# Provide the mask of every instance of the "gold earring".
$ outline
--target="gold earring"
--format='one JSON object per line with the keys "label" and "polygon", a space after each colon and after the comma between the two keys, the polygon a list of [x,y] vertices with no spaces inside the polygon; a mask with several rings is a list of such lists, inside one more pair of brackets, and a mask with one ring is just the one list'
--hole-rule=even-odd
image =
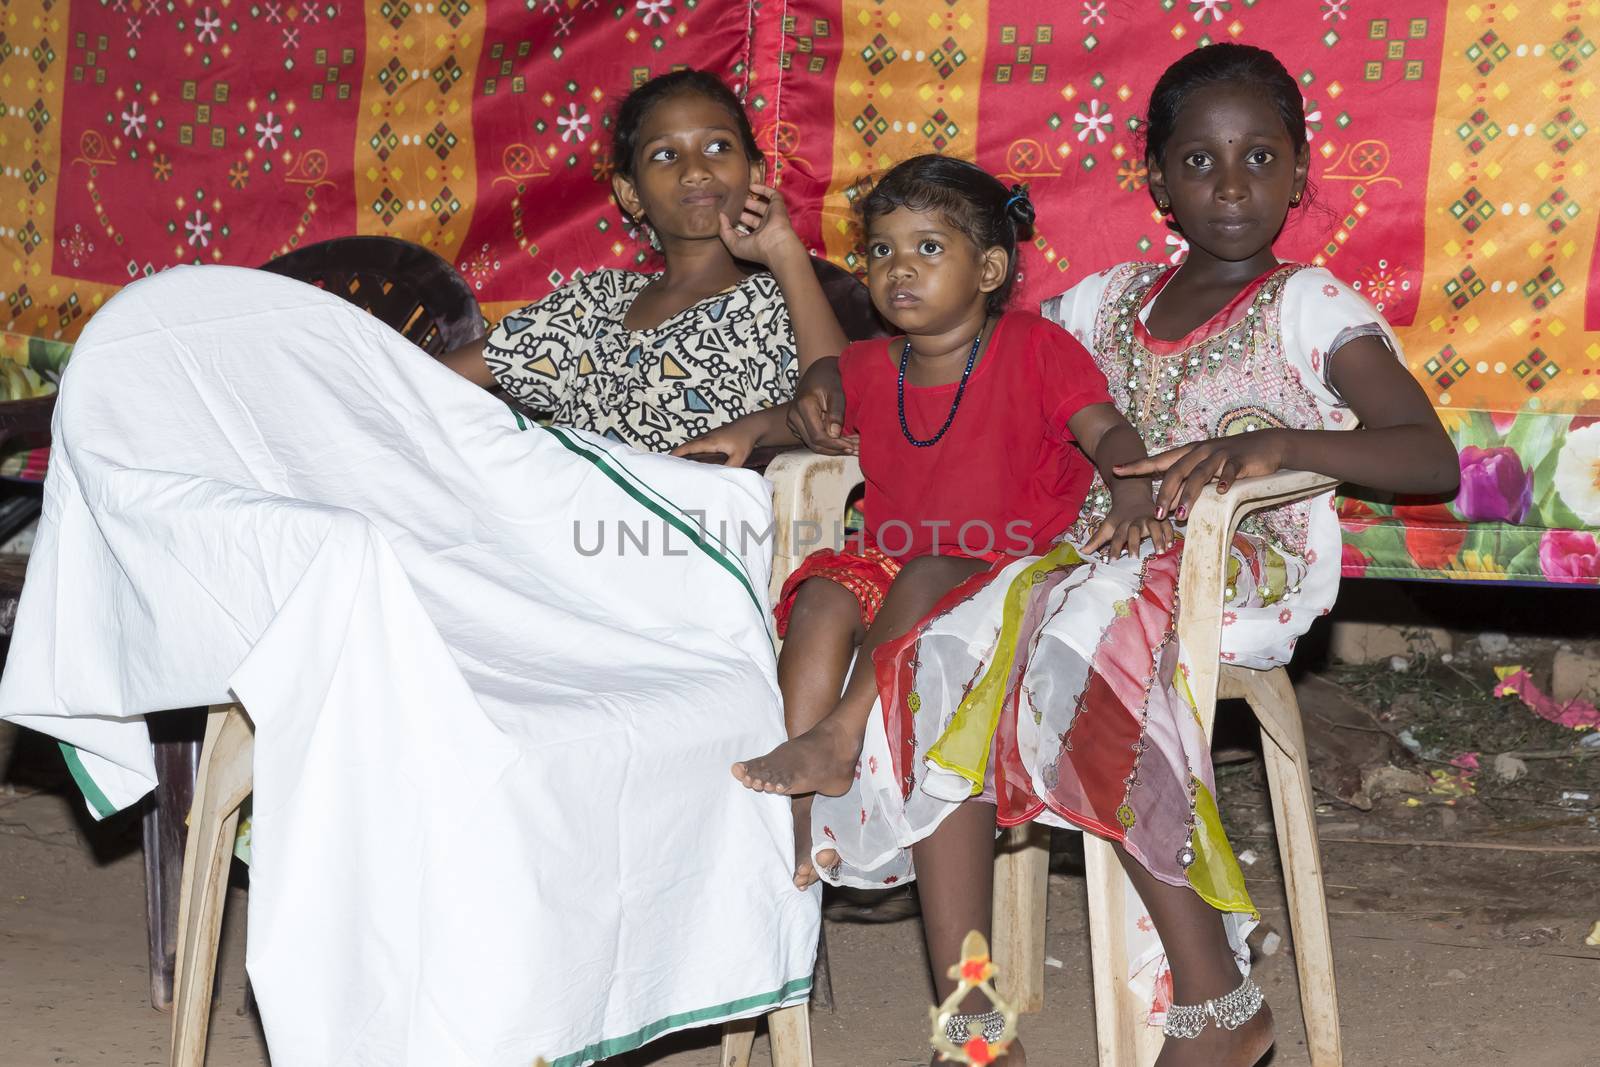
{"label": "gold earring", "polygon": [[1165,215],[1170,213],[1171,206],[1169,201],[1163,200],[1158,200],[1156,204],[1157,209],[1160,214]]}
{"label": "gold earring", "polygon": [[1289,202],[1291,206],[1298,206],[1301,202],[1302,194],[1297,192],[1291,195]]}

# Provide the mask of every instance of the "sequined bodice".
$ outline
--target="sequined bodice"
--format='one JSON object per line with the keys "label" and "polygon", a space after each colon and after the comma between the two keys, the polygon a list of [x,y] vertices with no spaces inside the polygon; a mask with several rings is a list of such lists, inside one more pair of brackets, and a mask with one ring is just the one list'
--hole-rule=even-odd
{"label": "sequined bodice", "polygon": [[[1157,267],[1132,266],[1110,282],[1095,321],[1093,352],[1108,382],[1110,395],[1141,436],[1151,455],[1188,443],[1271,427],[1322,428],[1322,419],[1315,401],[1283,356],[1280,317],[1283,289],[1301,266],[1285,265],[1262,280],[1241,315],[1195,342],[1156,353],[1142,338],[1140,313],[1163,272]],[[1243,528],[1270,538],[1289,551],[1299,552],[1305,544],[1305,509],[1285,507],[1246,524]],[[1097,482],[1083,516],[1093,522],[1109,507],[1109,495]]]}

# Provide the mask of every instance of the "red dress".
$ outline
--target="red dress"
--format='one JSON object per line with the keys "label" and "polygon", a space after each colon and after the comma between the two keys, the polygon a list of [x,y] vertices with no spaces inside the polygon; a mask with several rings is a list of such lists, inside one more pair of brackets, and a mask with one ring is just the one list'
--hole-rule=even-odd
{"label": "red dress", "polygon": [[[859,342],[849,346],[838,360],[846,399],[844,433],[860,435],[860,460],[867,487],[862,507],[866,520],[864,536],[841,551],[823,550],[812,554],[786,582],[776,610],[780,634],[785,631],[793,594],[807,577],[827,577],[850,589],[861,603],[864,621],[870,622],[901,565],[918,555],[941,554],[993,560],[1039,553],[1076,521],[1095,471],[1068,429],[1068,420],[1088,404],[1111,403],[1104,378],[1086,349],[1064,329],[1034,313],[1015,310],[1002,316],[970,377],[948,431],[932,446],[918,447],[908,441],[899,423],[898,374],[905,338]],[[959,383],[905,387],[905,418],[911,434],[924,441],[934,436],[949,414]]]}

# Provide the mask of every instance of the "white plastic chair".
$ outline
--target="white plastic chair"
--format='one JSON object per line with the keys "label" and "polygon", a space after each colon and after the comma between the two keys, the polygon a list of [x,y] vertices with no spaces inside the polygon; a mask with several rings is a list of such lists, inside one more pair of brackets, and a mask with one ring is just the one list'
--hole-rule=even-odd
{"label": "white plastic chair", "polygon": [[[1308,1049],[1313,1067],[1340,1067],[1342,1060],[1333,960],[1303,730],[1296,698],[1285,670],[1256,671],[1220,662],[1221,619],[1231,538],[1240,521],[1249,513],[1313,496],[1334,487],[1335,480],[1308,472],[1282,472],[1268,477],[1239,480],[1224,495],[1209,486],[1189,514],[1181,571],[1178,632],[1192,670],[1188,682],[1208,738],[1212,731],[1217,699],[1241,698],[1248,702],[1267,740],[1264,749],[1294,942]],[[1143,1024],[1149,1008],[1131,996],[1123,935],[1125,899],[1121,867],[1109,843],[1091,834],[1084,835],[1100,1067],[1149,1067],[1163,1043],[1160,1029]],[[1030,824],[1009,830],[996,861],[992,945],[1002,993],[1023,1012],[1038,1011],[1043,1005],[1045,922],[1048,874],[1048,831]],[[790,451],[775,458],[766,471],[774,486],[776,524],[773,595],[815,544],[803,544],[799,531],[831,530],[851,489],[863,480],[856,459]]]}

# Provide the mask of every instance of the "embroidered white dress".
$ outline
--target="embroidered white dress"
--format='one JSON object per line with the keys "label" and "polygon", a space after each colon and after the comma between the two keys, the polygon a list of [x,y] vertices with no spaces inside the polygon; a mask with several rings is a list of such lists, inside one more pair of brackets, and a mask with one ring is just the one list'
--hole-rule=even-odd
{"label": "embroidered white dress", "polygon": [[[1359,336],[1380,336],[1398,357],[1401,347],[1384,318],[1362,297],[1324,268],[1287,265],[1260,280],[1213,320],[1180,342],[1163,344],[1143,329],[1144,314],[1170,269],[1131,262],[1092,276],[1041,306],[1042,314],[1064,326],[1094,352],[1110,383],[1113,399],[1138,427],[1151,453],[1189,441],[1276,426],[1336,430],[1354,428],[1356,419],[1331,383],[1332,358],[1342,346]],[[1263,669],[1288,663],[1298,638],[1333,605],[1339,585],[1341,541],[1332,493],[1264,513],[1243,523],[1230,572],[1235,578],[1221,636],[1224,661]],[[1138,347],[1150,352],[1168,369],[1181,358],[1184,371],[1159,395],[1148,424],[1134,419],[1138,379],[1130,375],[1131,359],[1144,357],[1132,349],[1120,351],[1115,331],[1127,324]],[[1193,360],[1230,366],[1226,372],[1195,374]],[[1253,356],[1246,364],[1236,357],[1248,343]],[[1265,334],[1253,345],[1246,336],[1253,329]],[[1136,307],[1137,326],[1128,319],[1127,307]],[[1248,323],[1252,310],[1260,317],[1258,327]]]}
{"label": "embroidered white dress", "polygon": [[[1237,951],[1253,910],[1217,814],[1208,746],[1187,695],[1173,618],[1182,548],[1105,562],[1076,550],[1110,500],[1097,484],[1073,533],[1044,555],[1017,560],[966,587],[963,598],[875,656],[881,702],[868,727],[857,784],[842,798],[818,798],[813,808],[815,847],[837,849],[843,862],[825,876],[843,885],[884,886],[913,876],[910,848],[966,798],[992,799],[1004,826],[1035,818],[1117,839],[1159,879],[1192,888],[1227,915]],[[1323,269],[1284,265],[1258,279],[1209,322],[1177,342],[1161,342],[1143,329],[1143,314],[1169,272],[1154,266],[1125,264],[1092,277],[1043,305],[1043,314],[1070,329],[1095,356],[1115,401],[1153,453],[1187,442],[1270,427],[1335,430],[1352,427],[1355,418],[1329,382],[1329,361],[1352,338],[1377,334],[1399,349],[1376,310]],[[1222,648],[1227,661],[1260,669],[1287,662],[1297,639],[1333,602],[1339,578],[1339,530],[1329,495],[1252,517],[1235,539]],[[1171,997],[1163,954],[1152,924],[1135,898],[1130,901],[1130,979],[1150,993],[1157,1023]]]}

